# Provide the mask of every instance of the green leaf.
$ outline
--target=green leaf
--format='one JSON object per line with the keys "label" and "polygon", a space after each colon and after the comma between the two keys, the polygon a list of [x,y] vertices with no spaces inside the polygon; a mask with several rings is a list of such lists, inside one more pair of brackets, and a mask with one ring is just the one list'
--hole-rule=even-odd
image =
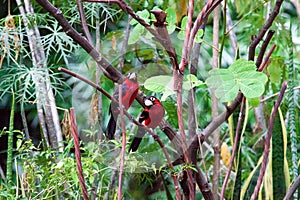
{"label": "green leaf", "polygon": [[211,88],[216,88],[216,95],[222,102],[233,100],[236,96],[239,90],[248,98],[254,98],[258,97],[262,95],[264,91],[264,86],[267,81],[267,76],[263,73],[256,71],[256,66],[253,61],[248,61],[244,59],[239,59],[232,64],[228,69],[214,69],[209,72],[209,76],[206,81],[206,84]]}
{"label": "green leaf", "polygon": [[154,92],[162,92],[166,90],[173,90],[173,77],[171,76],[161,75],[159,76],[155,76],[150,78],[145,81],[144,86],[147,89]]}
{"label": "green leaf", "polygon": [[161,101],[166,101],[167,97],[171,95],[172,95],[177,93],[173,90],[168,90],[170,89],[166,90],[163,92],[162,98],[161,96]]}
{"label": "green leaf", "polygon": [[280,82],[281,78],[282,71],[282,67],[284,64],[284,58],[279,56],[275,56],[277,57],[272,57],[271,62],[268,68],[267,69],[268,72],[270,77],[270,81],[273,83],[277,83]]}
{"label": "green leaf", "polygon": [[258,97],[254,98],[249,98],[248,100],[249,104],[253,107],[258,107],[260,104],[260,98]]}
{"label": "green leaf", "polygon": [[131,33],[128,40],[128,44],[133,44],[137,42],[142,34],[143,34],[145,29],[142,25],[138,24],[133,28],[133,31],[132,29]]}
{"label": "green leaf", "polygon": [[[136,12],[137,15],[141,18],[147,22],[148,22],[150,21],[149,16],[150,18],[150,14],[149,11],[145,9],[146,10]],[[139,23],[134,19],[133,18],[130,22],[130,25],[135,25]]]}
{"label": "green leaf", "polygon": [[203,82],[199,80],[198,79],[195,75],[191,74],[188,74],[186,77],[186,81],[183,82],[183,89],[185,90],[189,90],[202,84],[203,84]]}
{"label": "green leaf", "polygon": [[176,13],[175,9],[173,8],[167,8],[165,11],[167,15],[166,20],[167,23],[170,24],[175,24],[177,20]]}
{"label": "green leaf", "polygon": [[167,25],[167,29],[169,34],[173,33],[175,31],[176,27],[175,22],[176,24],[177,19],[176,12],[174,8],[167,8],[165,11],[167,15],[166,19]]}
{"label": "green leaf", "polygon": [[199,29],[196,35],[195,40],[196,43],[201,43],[203,41],[202,38],[204,33],[203,29]]}
{"label": "green leaf", "polygon": [[181,29],[178,34],[177,36],[179,38],[177,39],[184,40],[186,32],[185,29],[186,31],[186,25],[188,17],[186,16],[182,19],[181,24]]}

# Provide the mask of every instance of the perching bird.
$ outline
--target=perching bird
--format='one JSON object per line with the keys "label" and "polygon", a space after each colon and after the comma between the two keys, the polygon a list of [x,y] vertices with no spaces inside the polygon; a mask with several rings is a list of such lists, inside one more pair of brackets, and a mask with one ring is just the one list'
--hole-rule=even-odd
{"label": "perching bird", "polygon": [[[127,111],[129,107],[130,107],[137,95],[139,86],[137,80],[137,74],[135,73],[129,73],[127,77],[124,80],[122,86],[122,103],[124,107]],[[112,102],[110,106],[109,113],[110,111],[111,116],[107,127],[106,136],[109,140],[114,139],[114,135],[116,130],[116,123],[119,113],[119,104],[115,102]],[[119,93],[118,87],[114,93],[113,97],[118,101]]]}
{"label": "perching bird", "polygon": [[[164,116],[165,112],[164,108],[160,102],[157,98],[153,96],[149,96],[144,99],[144,102],[146,106],[141,114],[139,118],[139,122],[149,128],[156,128],[162,120]],[[138,128],[137,133],[134,138],[130,146],[129,151],[135,152],[138,148],[138,147],[141,142],[142,138],[145,134],[146,132],[143,128],[139,127]]]}

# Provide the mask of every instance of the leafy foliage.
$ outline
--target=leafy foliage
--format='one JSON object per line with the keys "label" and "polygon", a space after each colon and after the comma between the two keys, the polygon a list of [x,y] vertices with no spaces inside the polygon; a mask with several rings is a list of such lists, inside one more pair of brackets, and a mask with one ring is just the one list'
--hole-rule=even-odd
{"label": "leafy foliage", "polygon": [[266,75],[262,73],[256,71],[256,65],[251,61],[247,61],[244,59],[239,59],[232,64],[228,69],[214,69],[209,72],[209,76],[206,81],[207,85],[212,88],[216,88],[216,96],[223,102],[229,101],[233,100],[236,96],[239,90],[248,98],[253,98],[258,97],[262,95],[264,91],[264,86],[268,79]]}

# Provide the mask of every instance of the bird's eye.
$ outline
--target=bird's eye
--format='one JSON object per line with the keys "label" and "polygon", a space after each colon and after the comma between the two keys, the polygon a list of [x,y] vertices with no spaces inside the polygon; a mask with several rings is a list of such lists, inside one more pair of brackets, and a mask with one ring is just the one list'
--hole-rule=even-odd
{"label": "bird's eye", "polygon": [[152,101],[155,101],[155,98],[154,97],[150,97],[151,102]]}

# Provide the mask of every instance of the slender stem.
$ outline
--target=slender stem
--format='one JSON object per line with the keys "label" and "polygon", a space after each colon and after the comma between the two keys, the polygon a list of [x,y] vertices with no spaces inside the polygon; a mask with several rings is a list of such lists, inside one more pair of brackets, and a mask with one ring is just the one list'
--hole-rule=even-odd
{"label": "slender stem", "polygon": [[279,13],[280,8],[283,2],[283,0],[277,0],[275,4],[275,6],[272,12],[269,16],[269,17],[262,28],[258,34],[251,42],[249,49],[248,60],[254,60],[255,52],[255,50],[257,46],[264,36],[267,31],[271,26],[276,17]]}
{"label": "slender stem", "polygon": [[76,122],[76,117],[75,113],[74,108],[70,108],[70,115],[71,121],[72,133],[74,140],[75,155],[76,159],[76,163],[78,175],[79,181],[82,191],[84,199],[84,200],[88,200],[88,193],[86,187],[84,178],[83,173],[81,159],[80,146],[79,142],[78,133]]}
{"label": "slender stem", "polygon": [[84,34],[86,38],[90,43],[91,45],[92,43],[92,38],[88,28],[86,20],[83,6],[82,1],[83,0],[76,0],[77,6],[79,11],[81,22],[82,27],[83,31]]}
{"label": "slender stem", "polygon": [[245,98],[246,97],[243,97],[240,109],[238,121],[236,129],[235,139],[234,141],[234,145],[232,150],[232,154],[231,156],[229,165],[227,171],[222,187],[220,198],[222,200],[224,199],[224,196],[227,183],[229,179],[232,168],[234,162],[235,154],[237,153],[237,149],[240,139],[240,135],[241,137],[240,131],[242,123],[242,121],[244,117]]}
{"label": "slender stem", "polygon": [[[125,151],[126,145],[126,131],[124,119],[124,109],[120,109],[120,118],[122,134],[122,142],[121,159],[120,164],[119,179],[118,196],[118,200],[121,200],[122,198],[122,182],[124,166]],[[118,88],[119,90],[119,108],[122,108],[122,84],[119,84]]]}
{"label": "slender stem", "polygon": [[265,145],[263,155],[263,159],[260,170],[259,176],[255,187],[254,192],[251,197],[251,200],[255,200],[257,198],[259,191],[261,187],[262,182],[265,172],[268,161],[268,157],[270,148],[270,142],[272,134],[272,131],[273,127],[277,112],[284,95],[285,91],[287,87],[287,83],[288,82],[284,81],[279,95],[277,100],[273,109],[270,117],[268,131],[265,140]]}
{"label": "slender stem", "polygon": [[293,198],[293,196],[297,189],[299,189],[300,183],[300,175],[297,175],[299,176],[295,178],[293,182],[290,186],[285,196],[284,200],[292,200]]}
{"label": "slender stem", "polygon": [[[219,185],[220,169],[220,129],[218,128],[214,131],[213,136],[213,141],[214,157],[213,172],[212,191],[215,199],[218,199],[218,189]],[[214,9],[213,26],[213,46],[219,47],[219,27],[220,11],[220,7],[219,5]],[[218,100],[216,96],[215,89],[212,89],[211,100],[212,98],[212,117],[214,118],[218,116]],[[218,62],[219,52],[213,49],[212,64],[212,68],[214,69],[219,68]]]}

